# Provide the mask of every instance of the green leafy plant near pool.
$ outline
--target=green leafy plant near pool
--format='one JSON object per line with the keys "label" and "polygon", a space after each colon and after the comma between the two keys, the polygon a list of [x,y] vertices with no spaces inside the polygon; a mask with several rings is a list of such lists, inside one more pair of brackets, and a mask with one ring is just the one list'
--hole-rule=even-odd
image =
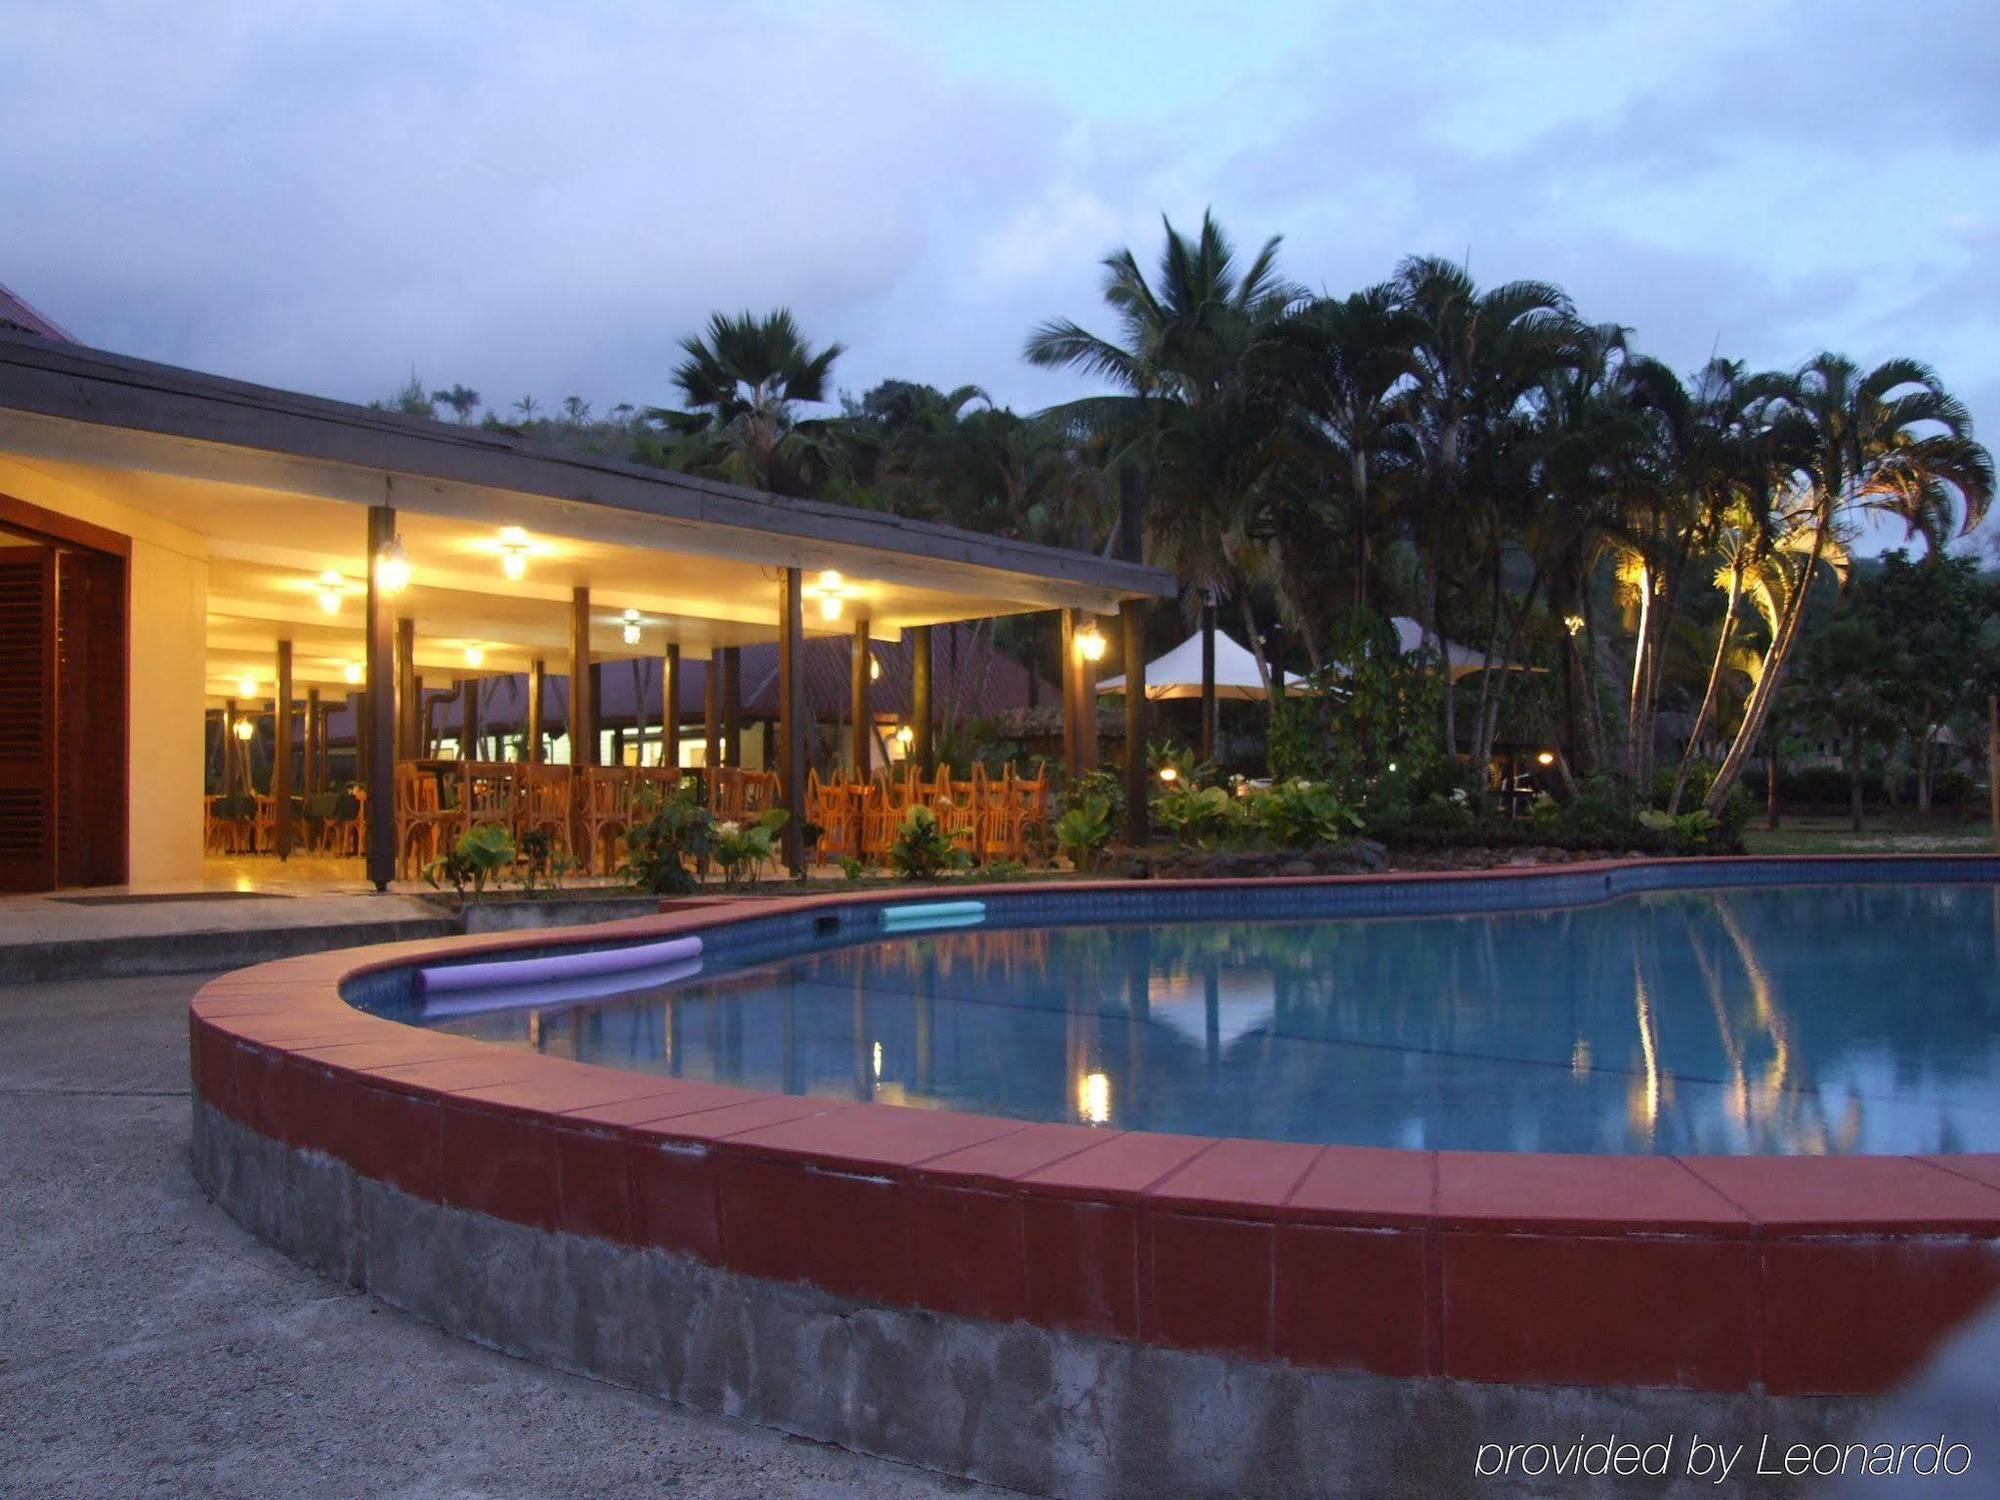
{"label": "green leafy plant near pool", "polygon": [[939,823],[931,808],[914,804],[906,812],[889,852],[890,863],[899,875],[911,879],[930,880],[970,864],[969,854],[954,845]]}
{"label": "green leafy plant near pool", "polygon": [[1067,808],[1055,822],[1054,835],[1057,846],[1079,872],[1087,872],[1093,868],[1100,852],[1110,839],[1113,825],[1112,804],[1107,797],[1087,793]]}
{"label": "green leafy plant near pool", "polygon": [[722,872],[724,885],[732,890],[754,886],[764,865],[774,862],[777,856],[776,840],[790,815],[783,809],[771,807],[750,823],[726,820],[713,823],[709,835],[711,855]]}
{"label": "green leafy plant near pool", "polygon": [[470,890],[473,895],[484,894],[489,880],[495,881],[516,860],[518,852],[514,840],[505,828],[497,824],[480,824],[460,835],[451,851],[424,867],[424,878],[436,890],[448,885],[461,899]]}
{"label": "green leafy plant near pool", "polygon": [[698,888],[700,873],[712,853],[716,820],[689,790],[662,797],[651,805],[626,834],[626,857],[619,874],[646,892],[663,895],[682,894]]}

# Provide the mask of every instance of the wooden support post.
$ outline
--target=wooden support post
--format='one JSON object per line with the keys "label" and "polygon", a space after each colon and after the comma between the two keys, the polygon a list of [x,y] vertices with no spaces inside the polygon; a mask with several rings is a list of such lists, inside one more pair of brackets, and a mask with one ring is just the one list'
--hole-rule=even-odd
{"label": "wooden support post", "polygon": [[[366,709],[367,697],[363,692],[351,692],[345,696],[353,734],[353,740],[349,780],[351,786],[359,787],[365,784],[368,749],[368,723]],[[328,764],[330,773],[331,761],[329,743]]]}
{"label": "wooden support post", "polygon": [[1197,740],[1197,761],[1214,762],[1216,755],[1218,709],[1216,691],[1215,635],[1217,606],[1213,589],[1203,589],[1200,615],[1201,649],[1200,723]]}
{"label": "wooden support post", "polygon": [[235,752],[235,726],[238,715],[237,700],[229,697],[225,701],[221,722],[222,784],[224,797],[235,797],[237,790],[237,764]]}
{"label": "wooden support post", "polygon": [[709,776],[708,785],[713,789],[712,773],[722,764],[720,704],[722,667],[722,653],[720,649],[712,649],[705,674],[704,693],[705,775]]}
{"label": "wooden support post", "polygon": [[292,803],[294,755],[293,650],[289,639],[277,642],[276,693],[274,701],[274,735],[272,780],[276,849],[281,860],[288,859],[292,849],[294,832]]}
{"label": "wooden support post", "polygon": [[1078,655],[1075,626],[1077,611],[1065,607],[1060,613],[1059,676],[1063,750],[1064,777],[1073,781],[1079,773],[1080,760],[1078,746],[1081,728],[1078,716],[1076,688]]}
{"label": "wooden support post", "polygon": [[400,618],[395,621],[394,654],[395,745],[397,760],[414,760],[423,757],[424,724],[421,685],[414,663],[414,619]]}
{"label": "wooden support post", "polygon": [[400,685],[399,638],[403,634],[393,616],[390,598],[377,584],[375,559],[394,539],[396,519],[393,507],[372,506],[368,516],[368,578],[366,600],[363,713],[357,716],[357,746],[366,743],[366,757],[356,768],[366,787],[366,875],[379,892],[387,889],[396,869],[394,771],[398,731],[397,692]]}
{"label": "wooden support post", "polygon": [[933,719],[933,677],[932,627],[923,624],[911,630],[911,725],[914,737],[912,750],[921,778],[931,780],[936,773]]}
{"label": "wooden support post", "polygon": [[741,717],[741,647],[726,647],[722,653],[722,725],[723,761],[729,765],[739,767],[743,764]]}
{"label": "wooden support post", "polygon": [[592,700],[592,675],[590,669],[590,596],[588,586],[576,586],[572,595],[570,644],[569,731],[571,765],[580,767],[596,764],[595,706]]}
{"label": "wooden support post", "polygon": [[543,757],[543,731],[545,720],[546,682],[546,668],[544,659],[537,657],[532,660],[528,677],[525,731],[523,737],[523,759],[530,764],[541,764]]}
{"label": "wooden support post", "polygon": [[805,815],[805,755],[804,726],[801,708],[801,678],[803,666],[802,569],[788,566],[784,571],[780,604],[779,680],[778,685],[780,779],[784,804],[790,814],[781,830],[784,861],[795,878],[803,878],[806,873],[803,834]]}
{"label": "wooden support post", "polygon": [[1129,599],[1120,605],[1120,616],[1125,683],[1126,793],[1126,842],[1136,848],[1145,844],[1149,837],[1147,742],[1147,711],[1149,706],[1146,695],[1143,603]]}
{"label": "wooden support post", "polygon": [[662,766],[671,770],[677,769],[680,764],[679,737],[681,676],[680,646],[669,642],[665,650],[662,681],[662,725],[663,733]]}
{"label": "wooden support post", "polygon": [[324,744],[324,711],[318,686],[308,688],[305,711],[303,787],[306,795],[317,795],[325,789]]}
{"label": "wooden support post", "polygon": [[480,697],[481,681],[477,676],[462,680],[460,687],[460,760],[478,761],[482,730]]}
{"label": "wooden support post", "polygon": [[871,655],[868,619],[862,618],[855,621],[851,650],[850,673],[850,767],[857,778],[864,780],[869,776],[871,765],[869,736],[872,728],[869,690]]}

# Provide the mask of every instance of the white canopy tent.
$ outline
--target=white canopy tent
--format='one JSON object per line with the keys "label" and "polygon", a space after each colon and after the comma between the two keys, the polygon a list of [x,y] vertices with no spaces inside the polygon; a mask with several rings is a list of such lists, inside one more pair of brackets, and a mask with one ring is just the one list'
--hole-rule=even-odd
{"label": "white canopy tent", "polygon": [[[1523,666],[1506,662],[1492,662],[1483,652],[1448,641],[1443,641],[1444,653],[1450,675],[1454,682],[1468,675],[1495,667],[1504,670],[1523,670],[1541,672],[1547,669]],[[1424,641],[1421,623],[1412,617],[1396,616],[1392,621],[1401,651],[1406,655],[1416,653]]]}
{"label": "white canopy tent", "polygon": [[[1145,697],[1150,701],[1189,700],[1201,697],[1201,636],[1199,630],[1181,644],[1145,666]],[[1260,700],[1268,696],[1253,653],[1220,630],[1215,631],[1215,695],[1218,700]],[[1098,682],[1098,694],[1123,693],[1125,678],[1122,674]],[[1292,672],[1285,675],[1287,689],[1303,688],[1306,678]]]}

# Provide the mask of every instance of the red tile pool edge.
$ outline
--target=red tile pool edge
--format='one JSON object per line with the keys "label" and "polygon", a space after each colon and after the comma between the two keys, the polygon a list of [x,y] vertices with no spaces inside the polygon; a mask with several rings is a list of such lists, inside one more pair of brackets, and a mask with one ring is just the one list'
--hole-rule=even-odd
{"label": "red tile pool edge", "polygon": [[[426,1199],[537,1227],[670,1250],[740,1274],[805,1283],[860,1300],[1380,1375],[1804,1395],[1873,1393],[1890,1388],[2000,1287],[2000,1157],[1671,1158],[1444,1153],[1167,1136],[786,1096],[601,1068],[421,1031],[357,1012],[339,997],[345,979],[431,957],[683,933],[797,910],[908,898],[904,891],[719,902],[596,926],[399,943],[276,961],[211,980],[190,1003],[190,1070],[196,1097],[251,1130]],[[1082,883],[1071,890],[1239,885],[1243,882]],[[1353,880],[1535,878],[1511,870]],[[1618,868],[1627,861],[1550,866],[1549,874]]]}

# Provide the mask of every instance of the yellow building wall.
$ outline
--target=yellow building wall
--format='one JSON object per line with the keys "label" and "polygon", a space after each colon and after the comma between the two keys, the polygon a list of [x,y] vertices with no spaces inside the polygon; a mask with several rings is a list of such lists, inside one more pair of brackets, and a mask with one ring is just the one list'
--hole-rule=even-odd
{"label": "yellow building wall", "polygon": [[118,504],[82,487],[51,477],[29,463],[0,455],[0,493],[131,537],[128,705],[130,746],[128,777],[129,880],[134,884],[199,881],[202,876],[202,814],[205,684],[207,561],[202,537]]}

